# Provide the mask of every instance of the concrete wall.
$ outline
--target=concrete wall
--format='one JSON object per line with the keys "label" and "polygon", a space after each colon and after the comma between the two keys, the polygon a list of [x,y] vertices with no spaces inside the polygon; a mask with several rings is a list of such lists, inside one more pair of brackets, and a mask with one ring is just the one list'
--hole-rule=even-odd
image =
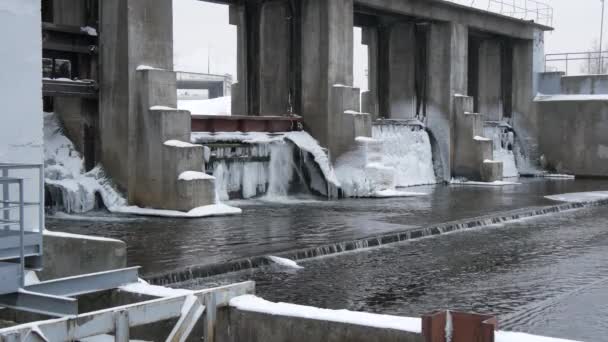
{"label": "concrete wall", "polygon": [[385,74],[381,82],[386,82],[386,95],[385,114],[388,118],[395,119],[410,119],[415,117],[416,111],[415,76],[415,24],[402,22],[393,24],[385,31],[387,35],[387,43],[385,56],[386,60],[381,61],[380,66],[385,66],[384,70]]}
{"label": "concrete wall", "polygon": [[232,308],[223,308],[218,311],[218,325],[216,329],[216,341],[223,342],[236,342],[240,341],[259,342],[307,342],[314,341],[337,342],[398,342],[424,342],[422,335],[414,333],[390,329],[382,329],[373,327],[285,316],[278,316],[260,313],[242,311]]}
{"label": "concrete wall", "polygon": [[580,176],[597,176],[608,177],[608,100],[541,101],[536,103],[538,108],[539,126],[543,128],[539,132],[540,149],[544,157],[545,163],[548,168],[561,173],[572,174]]}
{"label": "concrete wall", "polygon": [[89,273],[111,270],[126,267],[127,261],[127,248],[124,242],[117,240],[62,233],[46,232],[44,235],[44,261],[43,270],[37,273],[40,280],[47,280]]}
{"label": "concrete wall", "polygon": [[467,65],[468,43],[468,28],[464,25],[449,23],[431,23],[429,31],[428,88],[427,101],[427,127],[437,143],[435,158],[440,158],[443,171],[437,174],[438,178],[449,181],[452,176],[453,138],[454,134],[453,105],[453,95],[458,94],[467,94]]}
{"label": "concrete wall", "polygon": [[486,120],[493,121],[497,121],[501,120],[503,115],[502,90],[501,63],[501,46],[499,41],[492,39],[486,39],[480,42],[479,51],[478,66],[479,70],[478,75],[478,111]]}
{"label": "concrete wall", "polygon": [[[39,164],[43,162],[43,134],[41,56],[42,49],[40,0],[2,0],[0,4],[0,55],[3,70],[0,74],[0,102],[2,107],[0,117],[0,162],[7,163],[35,163]],[[25,201],[39,201],[39,184],[37,171],[13,171],[9,175],[26,178]],[[31,207],[26,209],[26,229],[38,228],[37,208]],[[12,195],[17,195],[16,188]]]}
{"label": "concrete wall", "polygon": [[561,93],[566,94],[608,94],[608,75],[580,75],[578,76],[563,76],[561,79]]}
{"label": "concrete wall", "polygon": [[337,0],[333,1],[317,0],[304,0],[302,4],[302,24],[304,28],[301,33],[301,56],[302,66],[301,112],[305,127],[322,145],[329,148],[333,159],[337,158],[342,151],[335,144],[337,140],[333,138],[341,133],[342,127],[336,124],[340,122],[345,110],[352,110],[359,111],[359,102],[356,100],[356,106],[345,106],[338,108],[337,104],[345,103],[352,104],[352,100],[344,101],[340,98],[343,94],[339,91],[335,91],[334,85],[353,85],[353,0]]}
{"label": "concrete wall", "polygon": [[139,65],[146,65],[157,68],[173,70],[173,29],[172,2],[163,0],[100,0],[100,56],[102,68],[100,80],[100,120],[102,164],[122,191],[128,190],[129,178],[134,176],[134,169],[129,167],[132,163],[126,162],[134,159],[138,130],[136,124],[136,70]]}
{"label": "concrete wall", "polygon": [[547,95],[561,94],[562,90],[561,85],[562,77],[566,73],[562,72],[544,72],[539,75],[539,93]]}

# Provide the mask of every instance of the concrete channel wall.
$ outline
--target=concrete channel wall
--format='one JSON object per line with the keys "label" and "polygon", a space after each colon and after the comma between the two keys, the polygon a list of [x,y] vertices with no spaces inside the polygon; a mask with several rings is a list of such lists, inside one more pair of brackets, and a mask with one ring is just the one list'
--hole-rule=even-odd
{"label": "concrete channel wall", "polygon": [[307,318],[294,317],[283,315],[274,315],[240,310],[232,307],[228,307],[218,311],[218,321],[216,341],[221,342],[236,342],[240,341],[259,342],[281,342],[285,341],[296,342],[324,341],[329,342],[339,342],[343,341],[356,342],[423,342],[424,340],[421,334],[401,330],[389,329]]}
{"label": "concrete channel wall", "polygon": [[579,176],[608,177],[608,96],[602,95],[560,95],[550,98],[537,100],[539,124],[544,129],[539,132],[539,141],[545,165],[548,169],[561,173],[572,174]]}

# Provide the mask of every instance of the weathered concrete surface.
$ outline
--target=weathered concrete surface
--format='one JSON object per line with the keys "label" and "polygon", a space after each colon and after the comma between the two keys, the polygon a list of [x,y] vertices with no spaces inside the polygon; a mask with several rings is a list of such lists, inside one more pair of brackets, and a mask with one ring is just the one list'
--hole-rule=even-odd
{"label": "weathered concrete surface", "polygon": [[474,29],[487,32],[524,39],[533,39],[535,30],[539,29],[550,30],[551,28],[509,17],[477,9],[464,6],[447,1],[432,1],[428,0],[424,1],[380,0],[357,0],[356,4],[385,12],[392,12],[409,16],[447,22],[451,22],[458,25],[464,25]]}
{"label": "weathered concrete surface", "polygon": [[362,27],[362,44],[368,46],[368,91],[361,94],[361,111],[371,114],[372,120],[378,119],[379,115],[378,83],[378,29],[374,27]]}
{"label": "weathered concrete surface", "polygon": [[421,334],[389,329],[382,329],[373,327],[333,322],[284,316],[280,316],[251,312],[242,311],[232,308],[223,308],[218,311],[218,321],[216,341],[221,342],[237,342],[241,341],[256,342],[308,342],[315,341],[338,342],[420,342],[424,341]]}
{"label": "weathered concrete surface", "polygon": [[40,280],[47,280],[89,273],[111,270],[126,267],[127,261],[127,248],[125,243],[121,241],[112,239],[103,239],[81,235],[58,233],[48,231],[44,233],[43,247],[44,251],[43,270],[37,273]]}
{"label": "weathered concrete surface", "polygon": [[443,169],[437,176],[445,181],[449,181],[452,177],[454,124],[453,115],[453,98],[455,94],[467,94],[467,65],[468,43],[468,28],[464,25],[449,23],[431,23],[429,30],[429,44],[428,75],[427,112],[428,121],[427,126],[436,143],[435,158],[440,158]]}
{"label": "weathered concrete surface", "polygon": [[[342,93],[335,90],[334,85],[353,85],[353,0],[337,0],[333,1],[317,0],[303,0],[302,5],[302,25],[307,28],[302,31],[301,52],[302,71],[301,112],[305,127],[319,142],[323,146],[329,148],[333,159],[337,158],[341,151],[336,149],[334,136],[340,133],[342,127],[338,125],[345,110],[352,110],[359,111],[359,101],[353,106],[337,108],[337,104],[345,103],[342,98],[334,99],[335,96],[341,97]],[[353,104],[350,99],[348,103]]]}
{"label": "weathered concrete surface", "polygon": [[260,57],[259,70],[259,115],[285,115],[288,111],[290,105],[289,101],[290,83],[290,50],[291,46],[290,39],[290,26],[288,2],[271,1],[263,3],[260,10],[260,44],[259,53]]}
{"label": "weathered concrete surface", "polygon": [[564,72],[544,72],[539,74],[539,93],[547,95],[562,94],[562,90],[561,86],[562,78],[565,74]]}
{"label": "weathered concrete surface", "polygon": [[513,67],[512,90],[512,117],[511,122],[516,136],[515,138],[517,147],[521,155],[526,159],[525,162],[530,163],[533,167],[539,165],[539,152],[538,139],[539,125],[535,106],[533,100],[539,90],[540,79],[540,75],[544,68],[543,62],[544,58],[544,33],[538,30],[534,40],[517,40],[513,42]]}
{"label": "weathered concrete surface", "polygon": [[561,93],[566,94],[608,94],[608,75],[579,75],[577,76],[565,76],[561,77]]}
{"label": "weathered concrete surface", "polygon": [[380,64],[386,64],[384,82],[387,82],[387,112],[383,114],[392,119],[410,119],[415,117],[416,111],[415,68],[415,54],[416,50],[415,37],[415,23],[400,22],[392,25],[387,31],[387,45],[386,60]]}
{"label": "weathered concrete surface", "polygon": [[130,161],[135,159],[138,135],[137,118],[137,99],[136,70],[139,65],[146,65],[157,68],[171,70],[173,66],[173,27],[172,2],[163,0],[100,0],[100,57],[103,70],[100,76],[100,121],[102,164],[121,190],[127,191],[130,175]]}
{"label": "weathered concrete surface", "polygon": [[342,86],[332,86],[330,94],[331,101],[331,107],[328,125],[333,128],[333,133],[329,136],[328,145],[332,161],[337,160],[340,156],[356,147],[355,138],[359,136],[367,137],[371,137],[372,132],[371,115],[359,112],[359,89],[357,88]]}
{"label": "weathered concrete surface", "polygon": [[487,121],[498,121],[502,119],[503,110],[502,95],[501,58],[501,46],[499,41],[490,39],[486,39],[480,42],[479,48],[478,69],[479,67],[478,78],[478,113],[482,115]]}
{"label": "weathered concrete surface", "polygon": [[231,107],[233,115],[248,115],[247,90],[248,81],[247,83],[247,37],[245,23],[245,7],[241,5],[231,5],[229,8],[229,23],[237,27],[237,74],[238,82],[232,84],[231,94]]}
{"label": "weathered concrete surface", "polygon": [[573,174],[579,176],[608,176],[608,100],[603,100],[586,101],[542,101],[537,103],[539,118],[539,126],[543,128],[539,133],[540,149],[548,168],[560,173]]}
{"label": "weathered concrete surface", "polygon": [[503,162],[486,160],[481,164],[481,182],[492,182],[499,181],[503,179]]}

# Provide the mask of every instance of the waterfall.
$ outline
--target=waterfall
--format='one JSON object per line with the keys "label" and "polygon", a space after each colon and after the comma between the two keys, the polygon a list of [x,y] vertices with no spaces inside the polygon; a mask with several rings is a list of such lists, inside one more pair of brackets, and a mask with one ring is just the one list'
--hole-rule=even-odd
{"label": "waterfall", "polygon": [[498,126],[484,126],[484,136],[493,140],[493,160],[500,161],[503,163],[503,177],[507,178],[514,177],[518,177],[519,175],[518,169],[516,165],[515,156],[513,151],[514,143],[514,133],[506,127]]}
{"label": "waterfall", "polygon": [[397,187],[404,187],[416,185],[433,184],[437,182],[433,164],[431,145],[429,135],[423,128],[416,126],[393,124],[373,125],[372,138],[383,141],[383,156],[382,161],[384,165],[395,169],[395,182]]}

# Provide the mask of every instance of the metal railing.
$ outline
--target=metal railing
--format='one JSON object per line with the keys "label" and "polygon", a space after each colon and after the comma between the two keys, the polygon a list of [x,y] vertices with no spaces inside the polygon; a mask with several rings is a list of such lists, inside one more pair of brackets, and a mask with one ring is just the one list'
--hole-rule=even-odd
{"label": "metal railing", "polygon": [[532,20],[537,23],[548,26],[553,26],[553,8],[546,3],[534,0],[446,0],[449,1],[488,11],[524,20]]}
{"label": "metal railing", "polygon": [[608,72],[606,63],[608,60],[608,51],[596,52],[573,52],[551,53],[545,55],[544,68],[545,72],[554,71],[563,71],[567,76],[572,69],[570,63],[574,63],[578,65],[580,74],[600,74]]}
{"label": "metal railing", "polygon": [[[0,209],[3,213],[0,222],[0,226],[4,228],[0,232],[9,233],[14,230],[12,227],[19,226],[19,245],[20,285],[23,289],[25,285],[25,207],[34,206],[38,206],[38,233],[42,236],[44,224],[44,166],[41,164],[22,164],[0,163],[0,185],[2,185],[2,199]],[[10,173],[15,170],[38,170],[39,194],[39,201],[26,202],[24,192],[25,178],[21,176],[11,176]],[[17,185],[18,189],[17,200],[12,199],[11,185]],[[18,219],[13,218],[11,214],[14,211],[18,211]],[[0,247],[3,247],[3,242],[4,241],[0,241]],[[0,234],[0,240],[4,237]],[[10,248],[14,246],[4,246]]]}

